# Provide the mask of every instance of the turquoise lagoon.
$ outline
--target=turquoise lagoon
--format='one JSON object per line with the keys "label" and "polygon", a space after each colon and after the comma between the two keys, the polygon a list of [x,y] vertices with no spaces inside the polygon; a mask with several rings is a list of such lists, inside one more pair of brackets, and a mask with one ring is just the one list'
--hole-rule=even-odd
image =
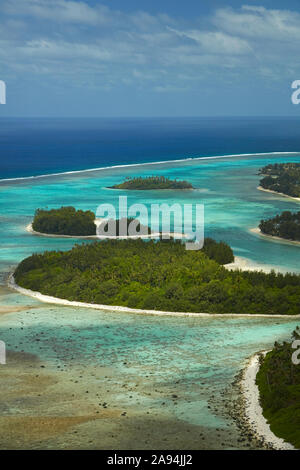
{"label": "turquoise lagoon", "polygon": [[[244,446],[237,441],[240,432],[226,410],[223,397],[234,377],[254,352],[271,347],[275,340],[287,339],[300,321],[281,318],[181,318],[111,313],[81,308],[61,307],[45,304],[12,291],[6,287],[7,276],[20,261],[34,252],[71,248],[79,240],[36,237],[26,232],[25,227],[32,219],[35,209],[39,207],[48,208],[71,205],[77,208],[95,210],[103,202],[117,204],[119,194],[124,196],[124,191],[105,189],[129,176],[161,174],[172,178],[187,179],[197,190],[181,192],[169,191],[128,192],[128,204],[139,202],[149,205],[154,202],[201,203],[205,205],[205,235],[228,242],[234,250],[235,255],[246,258],[252,262],[270,266],[282,271],[300,272],[300,248],[292,245],[271,242],[249,232],[250,228],[256,227],[261,219],[285,210],[298,210],[299,202],[257,190],[259,180],[258,169],[269,162],[300,161],[300,154],[287,156],[282,154],[181,161],[150,165],[130,166],[38,178],[0,182],[1,245],[0,249],[1,283],[1,306],[26,307],[26,309],[0,316],[0,339],[4,340],[9,350],[34,354],[52,367],[62,367],[75,372],[92,366],[110,368],[114,379],[114,404],[139,413],[146,426],[150,416],[158,416],[163,408],[178,423],[189,423],[203,429],[215,439],[215,448],[221,448],[221,439],[226,448]],[[141,382],[147,387],[131,395],[131,402],[123,386],[130,382]],[[19,405],[19,412],[25,414],[27,401]],[[97,379],[92,374],[86,377],[87,382]],[[171,397],[174,392],[178,398],[175,406]],[[174,441],[173,448],[181,448]]]}

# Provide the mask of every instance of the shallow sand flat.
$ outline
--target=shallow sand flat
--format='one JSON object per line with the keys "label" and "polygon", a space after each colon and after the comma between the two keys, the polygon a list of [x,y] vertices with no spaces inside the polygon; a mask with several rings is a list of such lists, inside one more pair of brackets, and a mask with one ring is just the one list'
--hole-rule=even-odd
{"label": "shallow sand flat", "polygon": [[[238,447],[238,437],[224,429],[218,430],[217,437],[215,429],[191,424],[180,420],[166,407],[149,405],[146,409],[136,404],[119,406],[123,403],[119,396],[124,393],[124,385],[134,394],[138,393],[151,396],[153,389],[151,385],[146,383],[137,383],[131,388],[127,383],[113,383],[113,391],[109,392],[106,387],[112,388],[113,372],[105,369],[75,365],[59,370],[30,354],[9,352],[8,357],[8,364],[0,369],[2,388],[1,386],[0,449],[149,449],[153,448],[162,449],[218,449]],[[107,409],[101,405],[107,401]],[[172,409],[176,406],[173,399]],[[109,382],[104,378],[110,377]]]}
{"label": "shallow sand flat", "polygon": [[4,305],[0,305],[0,315],[14,312],[18,312],[27,310],[30,307],[26,306],[21,306],[17,307],[17,306]]}
{"label": "shallow sand flat", "polygon": [[[182,338],[182,323],[170,318],[152,322],[140,317],[138,329],[133,316],[120,317],[93,311],[43,305],[40,310],[36,308],[2,317],[0,325],[1,336],[8,342],[7,365],[0,367],[1,387],[0,416],[0,448],[5,449],[133,449],[202,449],[257,448],[255,442],[241,441],[242,435],[224,408],[225,394],[222,390],[224,385],[217,372],[210,380],[211,366],[207,368],[205,354],[193,346],[183,350],[178,339]],[[194,320],[186,318],[190,325],[199,328]],[[173,341],[166,328],[177,335]],[[205,339],[205,334],[201,325],[199,332]],[[21,351],[40,351],[35,354]],[[226,358],[226,369],[230,364]],[[21,296],[14,294],[16,300]],[[197,334],[195,340],[200,342]],[[14,351],[17,345],[19,352]]]}

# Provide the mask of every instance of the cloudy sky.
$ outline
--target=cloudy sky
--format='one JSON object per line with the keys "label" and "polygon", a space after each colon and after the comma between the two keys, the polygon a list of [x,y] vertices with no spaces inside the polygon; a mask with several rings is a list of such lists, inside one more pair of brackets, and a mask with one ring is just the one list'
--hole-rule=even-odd
{"label": "cloudy sky", "polygon": [[300,115],[300,107],[291,104],[291,82],[300,78],[300,0],[260,0],[254,1],[184,0],[0,0],[0,79],[7,83],[7,105],[0,105],[0,116],[190,116],[223,115]]}

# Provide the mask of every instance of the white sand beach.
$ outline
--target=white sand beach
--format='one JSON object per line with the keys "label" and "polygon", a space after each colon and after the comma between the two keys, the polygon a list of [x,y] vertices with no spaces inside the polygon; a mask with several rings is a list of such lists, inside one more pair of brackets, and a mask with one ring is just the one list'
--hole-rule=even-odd
{"label": "white sand beach", "polygon": [[229,270],[255,271],[262,271],[266,273],[268,273],[272,271],[273,270],[278,271],[280,270],[276,266],[259,263],[256,262],[243,257],[241,257],[235,256],[234,262],[224,265],[225,268]]}
{"label": "white sand beach", "polygon": [[18,286],[15,281],[13,274],[11,274],[8,279],[8,286],[22,294],[36,299],[42,302],[67,306],[85,308],[91,308],[103,311],[124,313],[141,314],[164,316],[201,317],[252,317],[275,318],[300,318],[300,315],[258,314],[226,313],[227,314],[207,313],[181,312],[162,311],[143,309],[137,309],[121,306],[116,306],[88,303],[68,300],[50,296]]}
{"label": "white sand beach", "polygon": [[257,189],[261,191],[266,192],[277,195],[292,199],[297,201],[300,202],[300,198],[290,196],[286,194],[279,192],[263,188],[264,187],[258,186]]}
{"label": "white sand beach", "polygon": [[256,228],[252,228],[249,230],[250,232],[260,236],[261,237],[270,240],[268,241],[278,242],[286,244],[298,246],[300,245],[300,241],[296,241],[282,238],[277,236],[271,236],[273,235],[264,234],[258,227]]}
{"label": "white sand beach", "polygon": [[268,423],[263,415],[261,406],[260,406],[258,386],[256,384],[256,376],[259,369],[259,354],[256,354],[251,357],[249,363],[245,369],[243,375],[241,382],[242,393],[245,400],[245,412],[248,423],[255,433],[257,435],[268,443],[270,443],[275,450],[295,450],[294,446],[273,434]]}

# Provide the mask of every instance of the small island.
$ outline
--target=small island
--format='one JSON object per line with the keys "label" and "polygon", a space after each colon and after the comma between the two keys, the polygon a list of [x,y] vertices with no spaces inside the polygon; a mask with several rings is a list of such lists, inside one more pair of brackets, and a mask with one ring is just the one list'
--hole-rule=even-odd
{"label": "small island", "polygon": [[204,243],[204,249],[197,251],[186,250],[183,242],[171,240],[146,241],[139,240],[108,240],[89,244],[77,245],[70,251],[53,251],[42,254],[35,254],[23,260],[18,266],[14,274],[15,283],[22,288],[56,298],[79,302],[87,306],[95,305],[116,306],[136,309],[166,312],[196,312],[228,314],[298,315],[300,302],[300,276],[296,274],[267,273],[254,271],[230,271],[221,265],[233,261],[233,253],[229,246],[210,239]]}
{"label": "small island", "polygon": [[260,181],[260,188],[296,198],[300,198],[300,163],[276,163],[274,164],[270,164],[264,167],[259,170],[259,174],[266,175]]}
{"label": "small island", "polygon": [[[41,235],[68,237],[93,238],[110,238],[121,237],[136,238],[140,236],[146,238],[152,236],[156,238],[162,235],[161,233],[152,234],[151,228],[140,223],[138,219],[131,218],[111,219],[95,219],[95,214],[91,211],[87,211],[77,210],[72,206],[49,210],[37,209],[32,223],[27,228],[30,232]],[[129,226],[134,229],[134,235],[129,235]],[[110,234],[109,232],[110,227],[114,233]]]}
{"label": "small island", "polygon": [[170,189],[179,190],[194,189],[191,183],[187,182],[188,181],[172,180],[163,176],[153,176],[149,177],[127,177],[123,183],[117,184],[108,189],[115,189],[138,190],[161,190]]}
{"label": "small island", "polygon": [[[138,219],[124,217],[116,220],[112,219],[104,219],[97,224],[99,229],[97,231],[98,235],[101,228],[101,234],[102,232],[104,237],[107,232],[108,236],[109,227],[111,227],[113,232],[112,236],[122,237],[122,236],[126,237],[130,237],[129,233],[130,229],[130,226],[134,228],[134,232],[135,234],[131,237],[136,237],[140,235],[145,236],[151,235],[151,228],[147,226],[142,224]],[[161,235],[159,232],[157,236]],[[120,235],[120,231],[122,232]]]}
{"label": "small island", "polygon": [[[264,356],[260,355],[260,367],[256,377],[256,382],[258,386],[263,414],[268,421],[272,432],[277,436],[282,438],[294,445],[295,448],[300,449],[300,366],[293,363],[292,357],[296,350],[292,348],[292,342],[286,342],[281,343],[275,342],[273,349]],[[298,326],[292,335],[292,341],[296,340],[300,340],[300,331]]]}
{"label": "small island", "polygon": [[96,235],[95,214],[91,211],[76,210],[73,206],[68,206],[57,209],[46,210],[40,209],[36,210],[32,224],[32,229],[37,233],[58,235],[79,236],[91,236]]}
{"label": "small island", "polygon": [[278,215],[271,219],[261,220],[259,227],[261,233],[267,235],[284,239],[292,241],[300,241],[300,211],[295,213],[288,211],[284,211],[282,214]]}

